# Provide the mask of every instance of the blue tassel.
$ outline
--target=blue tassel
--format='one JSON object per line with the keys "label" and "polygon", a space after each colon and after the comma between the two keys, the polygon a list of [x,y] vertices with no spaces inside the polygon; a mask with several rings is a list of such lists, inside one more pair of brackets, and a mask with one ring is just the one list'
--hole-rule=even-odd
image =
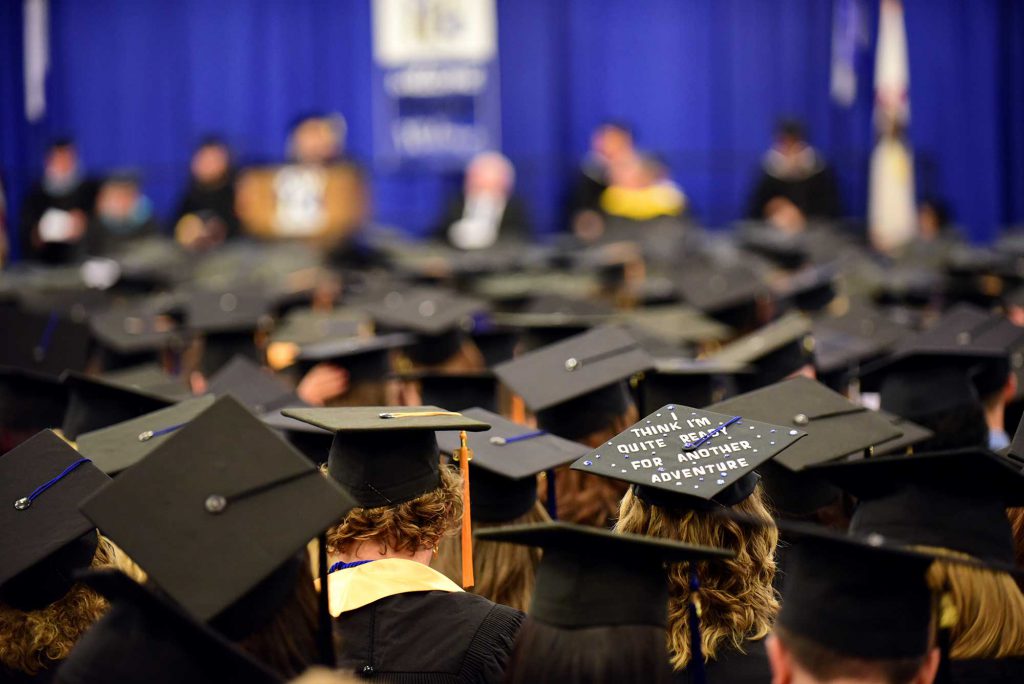
{"label": "blue tassel", "polygon": [[554,469],[548,469],[546,472],[547,488],[546,507],[549,515],[552,520],[558,520],[557,510],[556,477]]}

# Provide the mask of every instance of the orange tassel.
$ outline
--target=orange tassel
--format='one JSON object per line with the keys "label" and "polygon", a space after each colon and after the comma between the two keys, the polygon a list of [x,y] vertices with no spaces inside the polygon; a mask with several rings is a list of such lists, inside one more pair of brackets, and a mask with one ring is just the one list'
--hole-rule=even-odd
{"label": "orange tassel", "polygon": [[469,462],[472,458],[472,450],[468,447],[466,431],[460,431],[460,438],[461,445],[458,451],[458,458],[463,485],[463,516],[461,537],[462,565],[462,585],[465,590],[473,587],[475,583],[473,561],[470,489]]}
{"label": "orange tassel", "polygon": [[510,411],[510,419],[514,422],[520,424],[525,424],[526,420],[526,413],[525,404],[522,398],[518,395],[512,395],[509,409]]}

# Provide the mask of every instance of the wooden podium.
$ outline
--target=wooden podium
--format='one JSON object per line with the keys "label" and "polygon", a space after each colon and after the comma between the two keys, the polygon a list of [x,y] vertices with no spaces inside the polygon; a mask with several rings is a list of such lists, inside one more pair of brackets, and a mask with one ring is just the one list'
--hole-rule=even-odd
{"label": "wooden podium", "polygon": [[339,163],[329,166],[288,165],[247,169],[238,179],[236,208],[246,233],[265,239],[303,239],[313,241],[332,242],[343,239],[364,223],[367,217],[369,204],[367,188],[361,170],[353,164]]}

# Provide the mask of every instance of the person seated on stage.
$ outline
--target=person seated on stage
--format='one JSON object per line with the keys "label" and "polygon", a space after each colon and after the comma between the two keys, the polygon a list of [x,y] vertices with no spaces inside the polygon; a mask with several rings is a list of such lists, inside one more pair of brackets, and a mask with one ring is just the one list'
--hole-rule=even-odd
{"label": "person seated on stage", "polygon": [[662,217],[682,215],[687,208],[687,199],[681,188],[670,179],[667,166],[653,154],[636,155],[611,169],[610,184],[600,196],[600,207],[605,215],[641,221]]}
{"label": "person seated on stage", "polygon": [[619,121],[610,120],[599,124],[592,134],[588,153],[581,165],[572,184],[572,191],[569,204],[568,218],[574,232],[583,237],[587,237],[601,221],[600,197],[611,183],[610,177],[612,168],[634,161],[638,153],[635,148],[633,130],[629,124]]}
{"label": "person seated on stage", "polygon": [[179,204],[175,229],[175,238],[187,248],[201,250],[214,247],[237,235],[241,229],[235,209],[235,176],[229,149],[221,138],[209,137],[201,142],[192,156],[188,186]]}
{"label": "person seated on stage", "polygon": [[81,257],[83,240],[93,211],[96,194],[96,184],[85,178],[75,142],[69,138],[58,138],[50,145],[46,154],[43,178],[33,186],[24,199],[21,212],[20,238],[23,257],[51,263],[64,263]]}
{"label": "person seated on stage", "polygon": [[314,114],[300,117],[292,128],[288,141],[287,156],[291,162],[302,165],[326,166],[343,158],[347,129],[347,125],[343,116],[326,114],[322,115]]}
{"label": "person seated on stage", "polygon": [[89,255],[106,256],[140,238],[159,235],[160,227],[153,213],[150,200],[142,194],[138,177],[132,172],[119,172],[108,177],[101,185],[96,198],[95,215],[89,225],[85,241]]}
{"label": "person seated on stage", "polygon": [[531,234],[532,225],[526,208],[521,198],[514,194],[515,170],[510,160],[499,152],[491,151],[476,155],[466,167],[464,187],[461,193],[450,201],[435,231],[436,238],[458,249],[467,250],[485,249],[500,243],[527,241]]}
{"label": "person seated on stage", "polygon": [[831,168],[819,153],[807,142],[803,124],[794,120],[784,120],[777,125],[774,144],[763,158],[760,173],[749,203],[748,215],[752,219],[766,221],[777,228],[787,232],[801,232],[809,221],[837,219],[842,212],[836,179]]}
{"label": "person seated on stage", "polygon": [[335,620],[339,667],[369,677],[423,681],[500,682],[524,614],[468,592],[429,565],[442,539],[458,530],[463,511],[463,484],[457,471],[440,461],[435,430],[482,431],[489,425],[436,407],[288,408],[282,414],[335,433],[325,471],[357,504],[328,534],[330,611]]}

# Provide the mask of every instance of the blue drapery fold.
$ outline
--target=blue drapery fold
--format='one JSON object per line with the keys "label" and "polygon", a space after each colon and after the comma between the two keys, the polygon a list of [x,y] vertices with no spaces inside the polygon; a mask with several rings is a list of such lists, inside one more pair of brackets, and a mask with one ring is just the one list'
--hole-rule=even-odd
{"label": "blue drapery fold", "polygon": [[[517,164],[519,185],[544,231],[561,228],[566,178],[586,148],[591,127],[607,116],[634,121],[641,144],[663,153],[699,215],[712,226],[742,217],[752,179],[777,117],[792,114],[806,120],[812,139],[837,165],[846,207],[862,215],[866,202],[866,169],[872,143],[871,48],[858,61],[860,92],[852,109],[838,109],[829,98],[832,0],[514,0],[498,0],[504,150]],[[147,0],[51,0],[52,50],[47,117],[34,127],[23,120],[20,1],[0,5],[0,164],[14,205],[38,170],[46,138],[66,131],[78,136],[86,163],[93,171],[134,165],[144,172],[146,189],[161,216],[168,218],[182,189],[191,146],[206,132],[223,132],[244,162],[280,160],[288,123],[300,112],[337,109],[349,119],[349,151],[367,163],[371,158],[371,16],[369,0]],[[1024,6],[1012,0],[905,0],[911,69],[912,137],[917,155],[919,192],[948,198],[957,218],[977,242],[991,239],[1003,225],[1024,221],[1024,44]],[[457,186],[458,179],[399,169],[373,170],[376,217],[420,234],[440,212],[443,193]],[[874,35],[878,0],[867,0]]]}

